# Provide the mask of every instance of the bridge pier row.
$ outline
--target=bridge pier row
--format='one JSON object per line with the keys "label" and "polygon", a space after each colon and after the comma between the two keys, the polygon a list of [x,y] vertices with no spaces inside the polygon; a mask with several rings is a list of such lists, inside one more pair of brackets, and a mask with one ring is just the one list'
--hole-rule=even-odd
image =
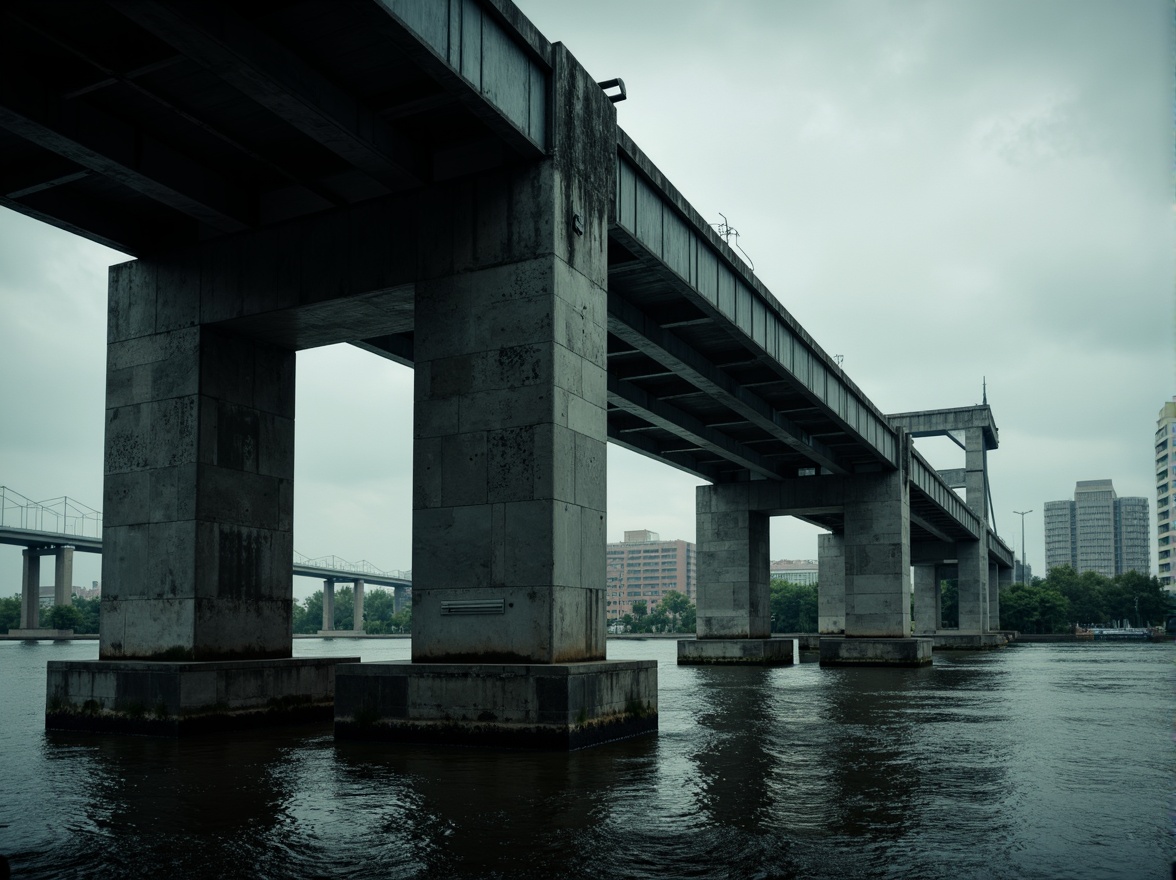
{"label": "bridge pier row", "polygon": [[98,661],[51,661],[48,666],[47,728],[167,734],[332,716],[335,659],[292,660],[292,553],[295,353],[286,347],[202,322],[218,302],[232,309],[265,308],[251,299],[275,254],[236,244],[230,260],[202,247],[181,254],[120,264],[110,269],[107,376],[101,623]]}
{"label": "bridge pier row", "polygon": [[54,605],[72,605],[72,572],[74,547],[68,544],[54,547],[33,547],[22,550],[22,576],[20,626],[9,630],[7,635],[32,639],[66,638],[73,635],[73,629],[54,629],[40,626],[40,591],[41,557],[52,554],[55,558]]}
{"label": "bridge pier row", "polygon": [[414,376],[412,662],[362,664],[339,669],[335,728],[337,737],[573,748],[657,730],[656,662],[606,660],[606,478],[607,230],[616,169],[615,111],[602,90],[559,44],[552,76],[552,153],[532,165],[484,175],[472,187],[454,186],[452,204],[435,204],[446,234],[422,237],[422,259],[435,260],[438,271],[415,282]]}
{"label": "bridge pier row", "polygon": [[[912,637],[910,610],[910,519],[908,491],[902,470],[889,473],[810,477],[778,481],[763,480],[702,486],[696,490],[698,561],[698,638],[679,642],[679,663],[714,662],[759,662],[769,643],[791,641],[767,639],[762,622],[768,600],[767,577],[766,521],[768,516],[837,511],[843,512],[844,530],[821,543],[833,573],[827,584],[821,628],[833,630],[843,607],[844,636],[820,639],[820,663],[825,666],[918,666],[931,662],[931,639]],[[747,647],[756,640],[766,644],[761,650]],[[716,644],[720,639],[729,642],[729,649]]]}

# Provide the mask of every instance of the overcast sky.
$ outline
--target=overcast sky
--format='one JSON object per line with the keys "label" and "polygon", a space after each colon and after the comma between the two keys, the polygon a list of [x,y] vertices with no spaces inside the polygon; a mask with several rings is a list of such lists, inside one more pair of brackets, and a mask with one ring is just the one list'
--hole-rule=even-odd
{"label": "overcast sky", "polygon": [[[1175,394],[1172,224],[1172,10],[1169,0],[959,0],[712,2],[708,0],[520,0],[519,5],[549,39],[563,42],[597,80],[623,77],[630,97],[618,106],[620,124],[706,219],[726,215],[764,283],[885,413],[978,404],[984,377],[1002,444],[989,459],[997,528],[1020,553],[1020,510],[1024,510],[1029,563],[1043,575],[1042,506],[1046,500],[1070,498],[1077,480],[1111,478],[1119,495],[1145,495],[1154,518],[1153,436],[1158,409]],[[37,500],[66,495],[101,508],[106,266],[124,257],[0,208],[0,483]],[[346,346],[299,353],[294,547],[307,556],[335,555],[388,569],[411,567],[411,371]],[[638,527],[693,541],[693,477],[609,446],[609,538]],[[816,558],[816,530],[781,522],[773,525],[772,558]],[[19,588],[19,550],[0,547],[0,596]],[[947,442],[918,444],[938,467],[962,467],[962,454]],[[100,578],[95,557],[79,557],[77,583]],[[318,586],[296,578],[299,597]]]}

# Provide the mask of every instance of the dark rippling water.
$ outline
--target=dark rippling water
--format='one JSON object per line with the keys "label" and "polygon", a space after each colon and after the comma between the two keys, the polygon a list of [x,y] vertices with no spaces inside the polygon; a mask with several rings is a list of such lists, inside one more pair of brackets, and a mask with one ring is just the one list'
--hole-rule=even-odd
{"label": "dark rippling water", "polygon": [[[42,731],[46,660],[96,657],[96,643],[0,643],[0,849],[9,856],[15,877],[503,878],[716,877],[744,878],[1161,878],[1169,875],[1176,751],[1173,745],[1173,645],[1026,645],[991,653],[937,654],[932,668],[920,670],[821,670],[815,663],[775,670],[676,667],[673,641],[610,641],[610,658],[657,658],[660,678],[660,735],[565,755],[334,742],[328,726],[177,741],[147,738],[47,735]],[[296,656],[362,653],[364,660],[407,658],[408,641],[298,641]]]}

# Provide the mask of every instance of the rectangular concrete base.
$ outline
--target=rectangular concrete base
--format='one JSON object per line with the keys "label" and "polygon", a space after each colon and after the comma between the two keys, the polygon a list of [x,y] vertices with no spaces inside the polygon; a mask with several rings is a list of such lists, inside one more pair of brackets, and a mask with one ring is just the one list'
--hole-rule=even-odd
{"label": "rectangular concrete base", "polygon": [[932,664],[932,638],[821,638],[819,649],[821,666],[838,667],[916,667]]}
{"label": "rectangular concrete base", "polygon": [[1009,640],[1004,634],[995,632],[987,633],[941,633],[931,636],[934,650],[991,650],[1006,647]]}
{"label": "rectangular concrete base", "polygon": [[682,665],[762,665],[767,666],[790,665],[794,663],[797,642],[792,638],[769,638],[765,639],[685,639],[678,641],[677,664]]}
{"label": "rectangular concrete base", "polygon": [[248,727],[331,719],[333,715],[336,665],[356,663],[359,657],[193,662],[119,661],[51,661],[47,662],[46,729],[175,736]]}
{"label": "rectangular concrete base", "polygon": [[73,637],[74,631],[71,629],[60,629],[39,628],[35,629],[8,629],[8,638],[46,640],[65,639]]}
{"label": "rectangular concrete base", "polygon": [[364,739],[571,750],[657,731],[658,714],[656,661],[603,661],[562,664],[455,664],[398,662],[363,663],[338,668],[334,728],[337,739]]}

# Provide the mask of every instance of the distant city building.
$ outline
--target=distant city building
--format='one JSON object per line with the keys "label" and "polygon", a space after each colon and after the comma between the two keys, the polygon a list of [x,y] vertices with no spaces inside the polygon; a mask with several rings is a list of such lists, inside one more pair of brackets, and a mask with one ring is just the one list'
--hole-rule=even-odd
{"label": "distant city building", "polygon": [[1117,498],[1111,480],[1090,480],[1077,482],[1073,501],[1048,501],[1044,507],[1046,569],[1067,564],[1079,572],[1093,571],[1109,578],[1133,570],[1143,574],[1150,573],[1148,499],[1141,497]]}
{"label": "distant city building", "polygon": [[1161,585],[1166,589],[1172,589],[1174,579],[1172,554],[1176,540],[1176,523],[1174,517],[1176,510],[1173,506],[1173,500],[1176,495],[1176,397],[1164,404],[1159,414],[1155,439],[1156,488],[1157,498],[1157,526],[1158,574]]}
{"label": "distant city building", "polygon": [[802,585],[812,585],[818,583],[818,563],[814,560],[778,560],[770,562],[770,578],[778,578],[790,583]]}
{"label": "distant city building", "polygon": [[624,542],[607,544],[607,616],[611,620],[632,612],[632,604],[643,600],[651,611],[667,592],[676,591],[685,595],[692,601],[696,601],[696,549],[694,544],[683,540],[661,541],[659,534],[644,529],[624,532]]}
{"label": "distant city building", "polygon": [[1014,562],[1014,568],[1013,583],[1030,584],[1032,577],[1032,565],[1024,563],[1019,559]]}

